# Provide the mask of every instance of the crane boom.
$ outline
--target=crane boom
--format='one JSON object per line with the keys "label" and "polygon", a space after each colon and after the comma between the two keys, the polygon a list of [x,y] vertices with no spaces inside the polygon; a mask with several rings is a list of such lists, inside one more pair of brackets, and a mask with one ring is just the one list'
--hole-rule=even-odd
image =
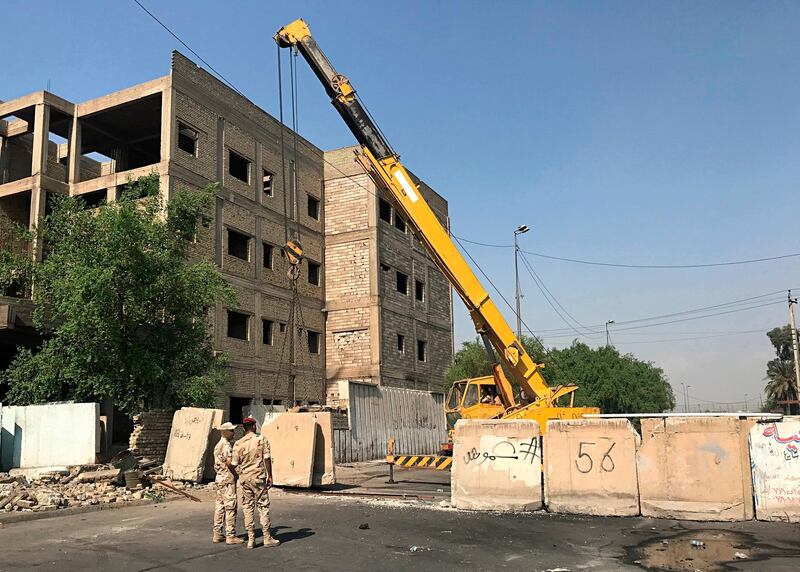
{"label": "crane boom", "polygon": [[358,158],[379,186],[387,189],[400,209],[418,231],[419,236],[434,261],[467,307],[477,331],[481,336],[490,355],[501,399],[508,408],[516,404],[511,385],[497,362],[502,363],[529,397],[534,397],[541,405],[552,406],[555,399],[575,390],[573,385],[552,390],[543,378],[540,365],[531,358],[482,285],[420,192],[418,187],[360,101],[348,79],[337,72],[313,38],[307,25],[301,18],[278,30],[275,39],[281,47],[292,47],[300,52],[323,85],[332,103],[362,147],[362,154]]}

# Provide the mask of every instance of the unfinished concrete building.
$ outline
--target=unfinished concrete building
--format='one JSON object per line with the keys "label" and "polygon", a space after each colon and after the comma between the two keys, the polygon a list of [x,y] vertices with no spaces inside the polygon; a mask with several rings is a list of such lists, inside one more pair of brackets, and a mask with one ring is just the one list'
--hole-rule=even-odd
{"label": "unfinished concrete building", "polygon": [[[128,180],[152,173],[159,175],[165,201],[181,189],[195,190],[218,182],[216,208],[202,224],[193,254],[213,260],[236,291],[239,305],[212,310],[215,348],[230,355],[230,378],[216,405],[237,422],[245,405],[263,403],[325,402],[327,370],[329,389],[347,378],[428,390],[440,390],[444,371],[452,358],[452,326],[449,287],[397,216],[358,188],[348,190],[339,169],[352,174],[357,167],[350,149],[324,153],[179,53],[174,51],[169,75],[82,103],[72,103],[45,91],[0,103],[0,215],[31,228],[43,218],[49,194],[59,193],[82,197],[88,208],[116,199]],[[306,256],[298,283],[299,301],[306,333],[298,344],[294,385],[288,378],[287,319],[293,298],[282,249],[287,222],[292,235],[299,236]],[[28,309],[17,291],[0,300],[0,339],[1,367],[6,366],[18,343],[34,344]],[[31,256],[40,256],[41,246],[14,242],[10,236],[0,236],[0,248],[30,249]],[[425,186],[423,190],[437,212],[446,221],[447,203]],[[324,167],[327,156],[338,168]],[[359,178],[375,192],[362,171]],[[405,294],[398,290],[404,275]],[[280,154],[283,128],[284,158]],[[326,201],[326,187],[334,196]],[[284,213],[284,187],[288,212]]]}
{"label": "unfinished concrete building", "polygon": [[[230,380],[217,403],[236,421],[244,405],[265,400],[285,404],[292,401],[321,402],[324,398],[324,302],[322,182],[322,151],[298,136],[296,157],[290,152],[287,157],[287,186],[291,231],[298,233],[307,256],[298,287],[304,323],[308,331],[306,347],[297,347],[297,378],[292,388],[286,375],[278,376],[283,339],[288,335],[287,320],[292,297],[285,258],[281,256],[285,225],[279,122],[176,52],[167,76],[77,105],[43,91],[0,104],[2,147],[0,163],[0,214],[31,227],[44,215],[47,193],[62,193],[83,197],[89,206],[116,199],[122,187],[130,179],[155,172],[159,175],[165,200],[180,189],[199,189],[216,182],[220,185],[214,213],[203,224],[196,245],[196,254],[214,260],[238,295],[238,307],[217,307],[213,312],[215,347],[230,355]],[[284,139],[293,143],[294,133],[285,127]]]}
{"label": "unfinished concrete building", "polygon": [[[453,357],[452,300],[449,283],[433,262],[411,227],[391,203],[387,193],[379,189],[354,159],[356,146],[325,152],[325,264],[327,275],[327,395],[330,402],[346,402],[342,381],[357,380],[388,386],[442,392],[444,374]],[[448,225],[447,202],[422,181],[414,180],[443,225]]]}

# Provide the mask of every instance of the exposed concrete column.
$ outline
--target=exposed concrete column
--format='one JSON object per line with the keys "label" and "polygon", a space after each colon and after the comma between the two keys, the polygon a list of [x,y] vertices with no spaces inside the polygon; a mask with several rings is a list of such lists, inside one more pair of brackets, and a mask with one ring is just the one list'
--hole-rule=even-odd
{"label": "exposed concrete column", "polygon": [[73,118],[70,130],[69,145],[69,152],[68,183],[71,185],[70,190],[70,195],[72,195],[72,185],[76,184],[80,182],[80,176],[81,152],[82,148],[81,141],[81,125],[76,112]]}
{"label": "exposed concrete column", "polygon": [[50,109],[48,104],[40,103],[35,105],[34,136],[32,154],[32,164],[31,175],[44,174],[46,171],[47,157],[48,147],[49,121]]}
{"label": "exposed concrete column", "polygon": [[7,156],[6,147],[6,139],[0,134],[0,184],[4,184],[5,182],[6,160]]}
{"label": "exposed concrete column", "polygon": [[[162,164],[168,165],[174,155],[176,134],[175,115],[174,90],[171,85],[162,91],[161,132],[161,146],[160,157]],[[169,170],[167,166],[162,173],[160,180],[160,193],[165,207],[171,196]]]}
{"label": "exposed concrete column", "polygon": [[[29,228],[32,229],[38,227],[44,216],[46,201],[46,190],[39,187],[34,187],[31,191],[31,201],[29,219]],[[32,256],[34,260],[41,260],[42,254],[42,241],[38,236],[34,236],[32,244]]]}
{"label": "exposed concrete column", "polygon": [[174,156],[174,145],[176,137],[175,124],[174,91],[171,86],[166,88],[162,92],[161,131],[161,144],[160,159],[162,163],[168,161]]}

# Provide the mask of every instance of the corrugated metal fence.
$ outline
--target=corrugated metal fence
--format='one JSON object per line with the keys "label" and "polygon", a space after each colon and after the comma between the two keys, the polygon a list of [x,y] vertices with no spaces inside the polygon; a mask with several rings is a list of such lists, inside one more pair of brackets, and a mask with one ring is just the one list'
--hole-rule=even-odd
{"label": "corrugated metal fence", "polygon": [[351,462],[378,459],[385,456],[388,438],[394,438],[396,453],[436,454],[447,437],[446,422],[443,409],[443,394],[414,390],[383,387],[355,382],[348,382],[349,405],[348,410],[350,429],[335,429],[334,436],[336,462]]}

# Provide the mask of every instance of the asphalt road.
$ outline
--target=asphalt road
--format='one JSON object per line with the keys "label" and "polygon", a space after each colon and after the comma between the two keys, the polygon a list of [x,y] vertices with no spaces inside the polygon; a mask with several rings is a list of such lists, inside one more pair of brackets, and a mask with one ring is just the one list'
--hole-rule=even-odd
{"label": "asphalt road", "polygon": [[[273,495],[273,525],[281,547],[249,549],[210,542],[212,504],[184,501],[7,524],[0,531],[0,570],[110,570],[114,572],[155,570],[188,571],[252,570],[268,567],[279,570],[471,570],[504,569],[533,571],[558,570],[642,570],[646,562],[654,569],[689,570],[799,570],[800,550],[796,526],[777,523],[697,523],[637,518],[598,518],[559,516],[542,513],[527,515],[501,515],[428,508],[396,501],[372,501],[279,493]],[[704,539],[708,548],[701,550],[690,548],[692,538]],[[747,560],[734,560],[735,550],[747,555]]]}

